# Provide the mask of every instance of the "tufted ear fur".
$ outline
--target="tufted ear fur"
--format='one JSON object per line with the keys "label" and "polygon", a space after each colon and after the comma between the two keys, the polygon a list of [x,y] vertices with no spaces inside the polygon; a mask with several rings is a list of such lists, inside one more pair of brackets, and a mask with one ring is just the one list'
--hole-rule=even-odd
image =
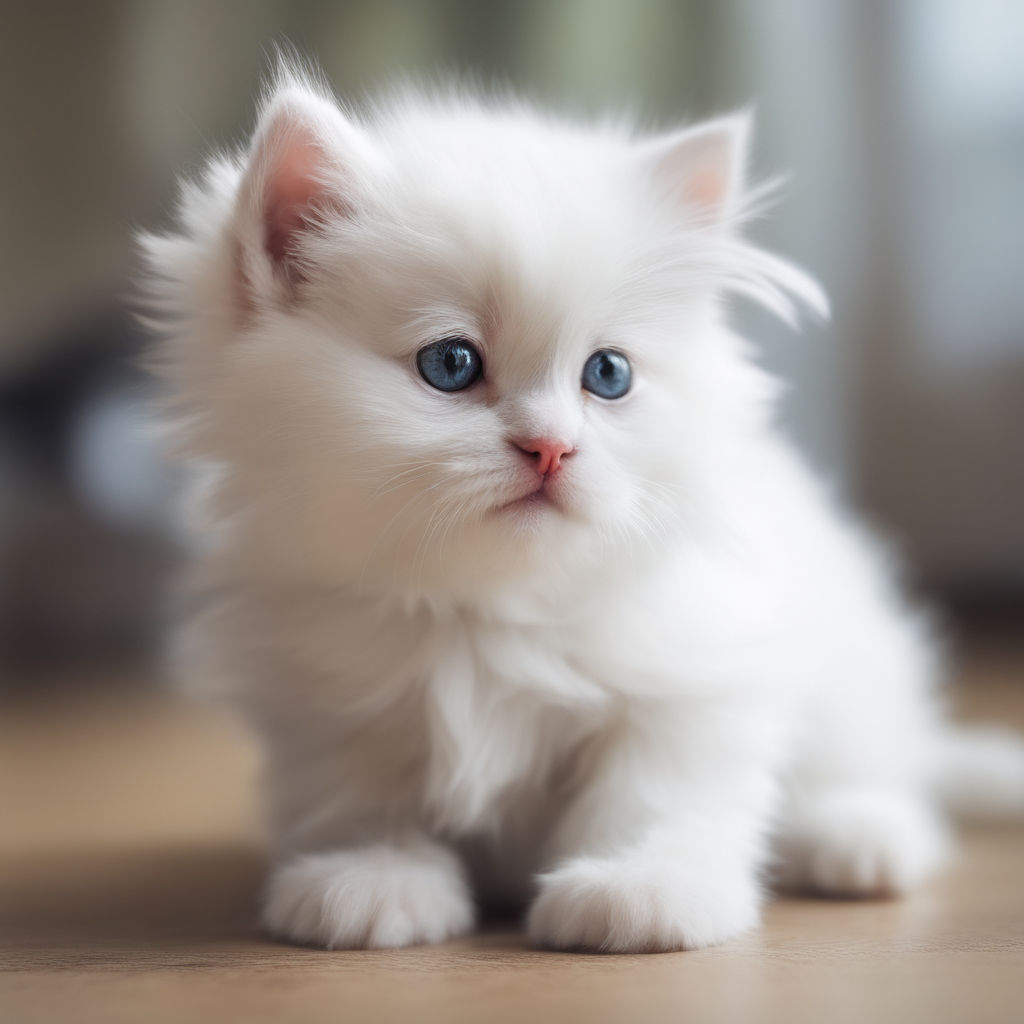
{"label": "tufted ear fur", "polygon": [[708,225],[725,224],[739,212],[744,187],[751,123],[749,114],[741,113],[706,122],[695,127],[660,138],[644,145],[642,156],[653,168],[655,177],[661,180],[672,198],[695,221]]}
{"label": "tufted ear fur", "polygon": [[300,83],[288,83],[277,91],[265,106],[251,144],[237,198],[234,233],[241,303],[248,308],[290,301],[313,268],[304,242],[330,219],[354,216],[370,160],[369,144],[360,128],[347,119],[334,102]]}

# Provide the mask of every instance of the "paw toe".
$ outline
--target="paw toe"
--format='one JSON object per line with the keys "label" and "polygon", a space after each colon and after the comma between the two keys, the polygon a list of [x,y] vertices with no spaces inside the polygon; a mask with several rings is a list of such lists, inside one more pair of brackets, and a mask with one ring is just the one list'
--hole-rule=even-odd
{"label": "paw toe", "polygon": [[415,852],[377,845],[361,849],[302,856],[280,868],[269,881],[263,913],[264,924],[272,934],[291,941],[333,948],[386,948],[441,941],[467,931],[473,926],[473,906],[461,866],[453,855],[439,848],[418,848]]}

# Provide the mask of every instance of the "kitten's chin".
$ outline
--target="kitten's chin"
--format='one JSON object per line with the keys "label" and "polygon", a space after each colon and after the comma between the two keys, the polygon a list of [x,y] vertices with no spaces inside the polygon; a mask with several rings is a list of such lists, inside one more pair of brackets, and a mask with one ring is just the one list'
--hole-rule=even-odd
{"label": "kitten's chin", "polygon": [[521,547],[524,542],[531,546],[553,536],[560,536],[574,518],[564,501],[547,489],[540,488],[521,497],[498,506],[492,510],[489,519],[507,536],[513,538],[522,555],[526,553]]}

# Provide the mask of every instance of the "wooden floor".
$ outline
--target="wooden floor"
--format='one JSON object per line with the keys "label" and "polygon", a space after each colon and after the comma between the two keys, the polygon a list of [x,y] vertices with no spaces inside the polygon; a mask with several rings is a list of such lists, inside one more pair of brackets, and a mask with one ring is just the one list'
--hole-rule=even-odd
{"label": "wooden floor", "polygon": [[[129,686],[102,699],[83,696],[38,697],[0,707],[0,1022],[20,1022],[321,1021],[629,1021],[846,1022],[911,1021],[1024,1022],[1024,827],[991,828],[965,834],[959,861],[929,888],[902,902],[777,901],[759,932],[712,951],[644,956],[568,955],[531,951],[514,925],[437,947],[373,953],[327,952],[278,945],[261,936],[254,920],[262,869],[252,785],[256,758],[243,736],[220,715],[151,691]],[[981,657],[973,661],[963,700],[967,717],[997,716],[1024,726],[1023,661]]]}

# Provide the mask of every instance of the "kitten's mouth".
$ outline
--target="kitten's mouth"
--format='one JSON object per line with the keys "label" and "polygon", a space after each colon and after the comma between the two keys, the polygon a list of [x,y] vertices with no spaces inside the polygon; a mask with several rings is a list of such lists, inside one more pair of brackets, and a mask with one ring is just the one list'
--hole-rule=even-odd
{"label": "kitten's mouth", "polygon": [[557,510],[559,506],[552,496],[545,482],[541,482],[532,490],[523,495],[497,507],[496,511],[501,512],[511,510],[515,511],[519,510],[530,512],[548,507]]}

